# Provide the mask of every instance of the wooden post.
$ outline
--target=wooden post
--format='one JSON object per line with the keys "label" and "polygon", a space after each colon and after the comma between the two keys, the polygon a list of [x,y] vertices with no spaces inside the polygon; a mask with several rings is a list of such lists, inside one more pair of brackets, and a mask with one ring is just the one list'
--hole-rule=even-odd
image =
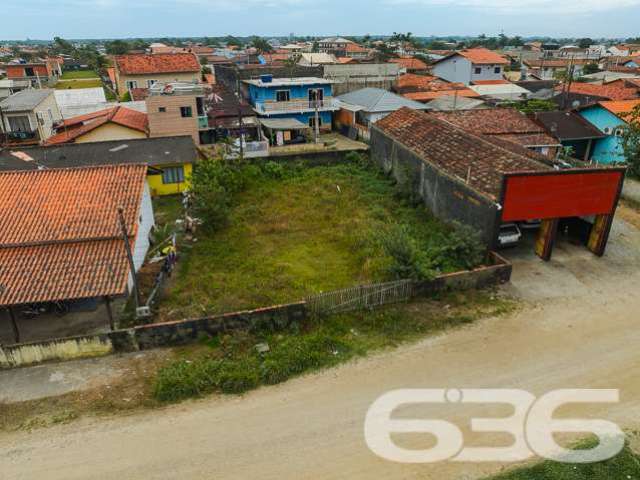
{"label": "wooden post", "polygon": [[111,299],[109,296],[105,296],[104,299],[109,321],[110,328],[111,332],[115,330],[115,324],[112,311],[111,304]]}
{"label": "wooden post", "polygon": [[603,256],[605,251],[613,220],[613,215],[599,215],[595,217],[595,222],[592,228],[587,245],[588,249],[597,256]]}
{"label": "wooden post", "polygon": [[536,240],[535,249],[536,254],[544,261],[549,261],[552,255],[553,247],[556,237],[559,219],[547,219],[543,220]]}
{"label": "wooden post", "polygon": [[15,316],[14,312],[12,307],[8,307],[8,311],[14,336],[15,344],[20,343],[20,335]]}

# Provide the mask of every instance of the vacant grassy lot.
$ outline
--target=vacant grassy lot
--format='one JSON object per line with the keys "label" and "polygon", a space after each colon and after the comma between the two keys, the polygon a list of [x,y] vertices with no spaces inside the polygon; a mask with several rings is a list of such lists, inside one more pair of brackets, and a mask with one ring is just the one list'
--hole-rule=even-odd
{"label": "vacant grassy lot", "polygon": [[76,80],[72,80],[58,81],[55,87],[57,89],[71,89],[92,88],[103,87],[101,79],[78,79]]}
{"label": "vacant grassy lot", "polygon": [[99,78],[99,75],[95,71],[91,70],[80,70],[78,71],[68,71],[64,72],[60,78],[63,80],[86,79],[92,79]]}
{"label": "vacant grassy lot", "polygon": [[[420,207],[416,208],[404,202],[389,179],[371,168],[350,164],[332,166],[287,168],[282,176],[275,178],[262,172],[250,180],[249,186],[234,199],[234,206],[227,226],[213,235],[202,230],[198,232],[197,241],[183,249],[178,270],[167,289],[168,294],[160,304],[160,318],[175,319],[206,313],[219,313],[299,300],[310,294],[382,280],[382,255],[375,243],[376,237],[391,225],[404,224],[423,248],[428,249],[442,244],[451,230]],[[165,203],[156,205],[159,215],[175,207]],[[462,267],[453,261],[443,266],[443,270],[455,270]]]}

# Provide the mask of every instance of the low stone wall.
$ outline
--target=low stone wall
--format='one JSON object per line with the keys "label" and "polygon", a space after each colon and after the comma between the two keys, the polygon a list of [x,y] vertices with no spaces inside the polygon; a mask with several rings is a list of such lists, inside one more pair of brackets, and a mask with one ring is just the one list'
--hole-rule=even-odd
{"label": "low stone wall", "polygon": [[[152,324],[95,335],[54,339],[46,341],[5,346],[0,346],[0,368],[9,368],[35,364],[47,361],[59,361],[85,357],[99,356],[120,352],[126,352],[193,343],[203,336],[212,336],[222,332],[244,329],[249,330],[266,330],[277,331],[285,329],[293,324],[303,322],[310,315],[305,301],[294,303],[207,317]],[[490,265],[471,270],[442,275],[429,282],[418,283],[414,289],[414,296],[425,296],[442,291],[481,288],[509,282],[512,271],[512,265],[498,254],[490,252]]]}

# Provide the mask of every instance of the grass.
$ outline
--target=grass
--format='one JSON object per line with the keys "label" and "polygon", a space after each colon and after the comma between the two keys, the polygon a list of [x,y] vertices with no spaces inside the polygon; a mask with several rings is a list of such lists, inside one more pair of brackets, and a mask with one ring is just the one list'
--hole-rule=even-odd
{"label": "grass", "polygon": [[[499,299],[489,292],[448,293],[439,299],[404,305],[396,305],[372,312],[361,312],[332,316],[322,320],[311,320],[286,332],[237,332],[232,335],[202,339],[202,344],[208,346],[209,350],[201,351],[196,355],[186,355],[159,369],[153,388],[154,398],[161,402],[174,402],[215,392],[237,394],[265,385],[280,383],[298,375],[338,364],[374,351],[392,347],[449,328],[469,324],[481,316],[498,315],[512,311],[515,304],[509,300]],[[255,347],[259,344],[266,344],[269,350],[260,354]]]}
{"label": "grass", "polygon": [[95,71],[91,70],[79,70],[77,71],[65,71],[60,78],[62,80],[90,79],[99,78],[99,75]]}
{"label": "grass", "polygon": [[574,464],[560,463],[548,460],[529,466],[518,468],[489,478],[486,480],[591,480],[636,479],[640,478],[640,456],[627,446],[616,457],[602,462],[587,464]]}
{"label": "grass", "polygon": [[59,80],[55,87],[58,90],[71,89],[92,88],[103,87],[101,79],[90,80],[80,79],[75,79],[77,80],[60,81]]}
{"label": "grass", "polygon": [[[450,229],[422,208],[415,208],[404,202],[396,192],[393,182],[376,171],[350,164],[341,165],[293,169],[281,179],[262,174],[250,182],[250,186],[235,199],[228,226],[212,235],[200,229],[195,243],[182,248],[178,270],[170,286],[170,294],[161,301],[159,315],[162,320],[182,318],[205,313],[219,313],[299,300],[307,295],[381,280],[381,250],[371,246],[371,239],[393,223],[406,224],[415,238],[425,247],[442,244]],[[168,201],[155,210],[160,214],[173,208]],[[460,265],[449,265],[450,270],[459,269]]]}

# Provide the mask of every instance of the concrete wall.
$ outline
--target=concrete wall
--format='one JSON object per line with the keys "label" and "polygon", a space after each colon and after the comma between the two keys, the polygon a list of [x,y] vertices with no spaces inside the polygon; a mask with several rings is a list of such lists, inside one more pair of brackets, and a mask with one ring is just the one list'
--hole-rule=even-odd
{"label": "concrete wall", "polygon": [[128,75],[120,73],[116,68],[117,76],[117,87],[118,95],[121,96],[128,92],[126,82],[131,81],[137,82],[137,88],[149,88],[149,81],[154,81],[163,83],[178,82],[185,82],[190,83],[199,81],[200,76],[199,72],[173,73],[159,73],[140,75]]}
{"label": "concrete wall", "polygon": [[479,232],[488,250],[493,248],[497,235],[499,224],[497,207],[492,201],[470,188],[461,181],[422,159],[404,146],[388,137],[373,124],[370,139],[372,160],[386,172],[393,176],[406,192],[415,198],[421,199],[430,212],[438,218],[446,222],[456,221],[470,226]]}
{"label": "concrete wall", "polygon": [[471,62],[463,57],[458,55],[437,63],[432,68],[432,74],[451,82],[460,82],[469,85],[471,80]]}
{"label": "concrete wall", "polygon": [[311,67],[303,67],[299,66],[289,67],[280,67],[276,66],[262,67],[258,66],[245,68],[239,68],[235,65],[231,66],[225,65],[215,65],[214,71],[217,82],[225,86],[232,91],[241,94],[244,99],[248,99],[248,90],[247,85],[242,82],[242,80],[259,78],[260,75],[271,74],[275,78],[281,77],[286,78],[313,77],[323,77],[324,71],[323,66]]}
{"label": "concrete wall", "polygon": [[[160,137],[186,135],[191,135],[197,145],[200,143],[198,127],[198,113],[195,95],[152,95],[146,99],[147,111],[149,126],[149,135],[151,138]],[[192,113],[192,117],[181,117],[181,107],[191,107]],[[164,112],[160,112],[160,108],[165,108]]]}

